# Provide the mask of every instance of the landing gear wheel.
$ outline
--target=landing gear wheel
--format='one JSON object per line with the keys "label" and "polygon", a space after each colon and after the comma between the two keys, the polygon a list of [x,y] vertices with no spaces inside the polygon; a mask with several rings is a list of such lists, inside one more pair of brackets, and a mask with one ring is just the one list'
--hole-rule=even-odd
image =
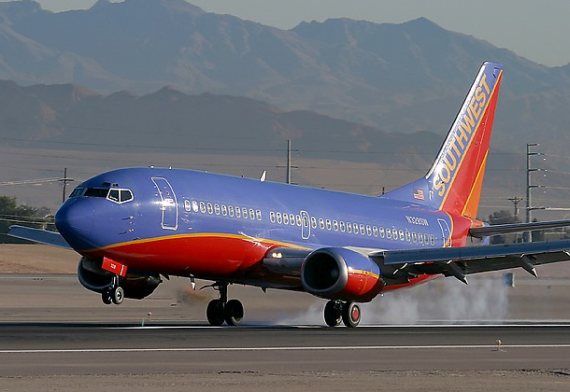
{"label": "landing gear wheel", "polygon": [[212,326],[221,326],[224,321],[224,313],[225,303],[221,300],[217,299],[209,302],[206,313],[208,321]]}
{"label": "landing gear wheel", "polygon": [[340,303],[336,301],[328,301],[324,309],[324,317],[326,324],[330,327],[336,327],[341,323],[342,319],[342,307]]}
{"label": "landing gear wheel", "polygon": [[346,327],[353,328],[357,327],[360,322],[361,318],[361,311],[359,305],[355,303],[347,302],[349,303],[345,303],[342,309],[342,320]]}
{"label": "landing gear wheel", "polygon": [[103,303],[104,303],[108,305],[112,303],[112,295],[110,291],[106,290],[102,292],[102,299]]}
{"label": "landing gear wheel", "polygon": [[243,318],[244,314],[244,309],[242,304],[239,300],[233,299],[228,301],[225,307],[224,312],[224,316],[226,323],[230,326],[237,326]]}
{"label": "landing gear wheel", "polygon": [[120,286],[116,286],[112,292],[112,302],[118,305],[119,305],[123,302],[124,298],[124,289]]}

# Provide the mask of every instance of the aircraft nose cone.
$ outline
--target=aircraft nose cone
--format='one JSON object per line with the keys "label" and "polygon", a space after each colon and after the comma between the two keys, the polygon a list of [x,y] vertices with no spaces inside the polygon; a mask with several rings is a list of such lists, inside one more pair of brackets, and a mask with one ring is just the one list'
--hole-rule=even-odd
{"label": "aircraft nose cone", "polygon": [[84,249],[90,247],[90,237],[93,229],[94,219],[94,214],[89,202],[83,202],[80,200],[70,200],[57,211],[55,218],[55,224],[58,230],[68,243],[75,249]]}

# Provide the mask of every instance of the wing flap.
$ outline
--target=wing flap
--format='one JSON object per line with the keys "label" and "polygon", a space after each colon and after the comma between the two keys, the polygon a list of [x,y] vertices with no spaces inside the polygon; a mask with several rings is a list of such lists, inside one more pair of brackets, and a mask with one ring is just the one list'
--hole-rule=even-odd
{"label": "wing flap", "polygon": [[17,225],[11,225],[8,234],[10,236],[38,243],[70,249],[72,249],[69,245],[64,239],[59,232],[49,231],[40,229],[36,229]]}
{"label": "wing flap", "polygon": [[443,274],[447,276],[454,276],[460,280],[466,282],[465,275],[477,273],[495,271],[514,268],[522,268],[536,276],[534,266],[544,264],[566,261],[570,261],[570,240],[544,242],[468,247],[420,249],[376,252],[369,255],[384,267],[383,270],[392,272],[393,277],[401,279],[405,276],[412,276],[425,273],[430,274]]}
{"label": "wing flap", "polygon": [[478,238],[489,236],[535,230],[542,230],[549,229],[566,227],[570,226],[570,220],[557,220],[555,221],[550,221],[526,223],[507,224],[486,226],[485,227],[471,228],[469,232],[471,236]]}

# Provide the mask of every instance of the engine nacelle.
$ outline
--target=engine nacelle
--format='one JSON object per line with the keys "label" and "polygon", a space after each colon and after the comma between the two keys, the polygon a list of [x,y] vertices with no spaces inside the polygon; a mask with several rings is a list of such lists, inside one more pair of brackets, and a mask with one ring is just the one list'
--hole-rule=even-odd
{"label": "engine nacelle", "polygon": [[302,265],[301,278],[304,289],[311,294],[328,299],[338,299],[350,301],[367,302],[381,292],[385,285],[381,275],[380,267],[368,257],[357,252],[343,248],[320,248],[309,254]]}
{"label": "engine nacelle", "polygon": [[[101,293],[112,286],[114,275],[101,267],[102,263],[102,259],[98,258],[89,258],[83,257],[80,261],[78,267],[78,278],[80,283],[89,290]],[[150,275],[140,274],[129,270],[125,278],[120,278],[120,285],[124,290],[125,298],[141,299],[151,294],[156,288],[162,282],[159,275]]]}

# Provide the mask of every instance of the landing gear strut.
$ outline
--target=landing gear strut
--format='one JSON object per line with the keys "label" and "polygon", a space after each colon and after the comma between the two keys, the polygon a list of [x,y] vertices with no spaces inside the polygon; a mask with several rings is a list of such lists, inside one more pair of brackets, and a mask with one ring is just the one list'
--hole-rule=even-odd
{"label": "landing gear strut", "polygon": [[123,302],[124,298],[124,289],[120,285],[118,276],[115,276],[111,285],[106,289],[102,293],[102,300],[105,304],[109,304],[113,303],[119,305]]}
{"label": "landing gear strut", "polygon": [[206,313],[209,324],[215,326],[220,326],[225,322],[231,326],[238,326],[244,315],[244,309],[242,303],[238,300],[234,299],[227,301],[227,291],[228,283],[224,282],[218,282],[212,286],[220,292],[220,299],[213,300],[208,304]]}
{"label": "landing gear strut", "polygon": [[358,304],[350,302],[345,302],[338,300],[330,300],[326,305],[324,311],[324,318],[327,325],[333,327],[339,326],[342,320],[346,327],[354,328],[361,322],[361,311]]}

